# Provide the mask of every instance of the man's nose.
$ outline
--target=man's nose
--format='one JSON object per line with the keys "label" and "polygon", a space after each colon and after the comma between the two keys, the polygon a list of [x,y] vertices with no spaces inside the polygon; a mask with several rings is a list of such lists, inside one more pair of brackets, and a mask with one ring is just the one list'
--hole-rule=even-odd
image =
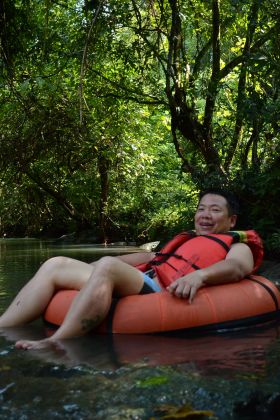
{"label": "man's nose", "polygon": [[205,208],[202,213],[202,216],[205,217],[209,217],[210,215],[210,210],[206,208]]}

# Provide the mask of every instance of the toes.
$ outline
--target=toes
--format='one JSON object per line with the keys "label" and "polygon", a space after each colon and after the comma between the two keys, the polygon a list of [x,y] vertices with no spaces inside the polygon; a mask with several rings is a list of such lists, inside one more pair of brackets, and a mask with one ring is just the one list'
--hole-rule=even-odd
{"label": "toes", "polygon": [[19,349],[24,349],[26,350],[32,347],[31,343],[23,341],[19,341],[15,343],[15,347]]}

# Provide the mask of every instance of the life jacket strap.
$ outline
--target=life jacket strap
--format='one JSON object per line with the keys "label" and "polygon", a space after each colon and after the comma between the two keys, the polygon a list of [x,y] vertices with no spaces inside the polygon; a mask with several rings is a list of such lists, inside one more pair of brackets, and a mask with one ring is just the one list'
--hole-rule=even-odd
{"label": "life jacket strap", "polygon": [[162,253],[158,252],[157,254],[156,252],[156,256],[163,257],[161,260],[151,261],[150,264],[153,265],[158,266],[164,263],[165,263],[175,270],[176,271],[178,271],[178,269],[171,264],[168,260],[170,257],[174,257],[181,260],[185,261],[189,265],[195,270],[199,270],[201,268],[200,267],[191,261],[185,258],[181,255],[174,253]]}
{"label": "life jacket strap", "polygon": [[208,235],[203,235],[203,237],[214,241],[215,242],[216,242],[222,246],[226,251],[228,253],[230,249],[230,247],[222,240],[214,236]]}

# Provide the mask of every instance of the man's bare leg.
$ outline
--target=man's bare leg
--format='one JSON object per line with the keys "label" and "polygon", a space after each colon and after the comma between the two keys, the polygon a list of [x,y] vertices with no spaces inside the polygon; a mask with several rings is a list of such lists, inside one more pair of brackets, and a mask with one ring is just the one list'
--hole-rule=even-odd
{"label": "man's bare leg", "polygon": [[64,257],[54,257],[45,262],[30,281],[24,286],[4,313],[0,318],[0,328],[7,327],[12,327],[22,325],[32,321],[42,315],[46,308],[55,291],[59,289],[73,289],[80,290],[87,281],[95,267],[80,261]]}
{"label": "man's bare leg", "polygon": [[113,257],[103,257],[96,265],[94,270],[88,280],[75,298],[60,328],[49,338],[38,341],[21,340],[16,343],[17,348],[30,349],[41,349],[54,344],[60,340],[80,336],[85,334],[100,324],[109,311],[113,294],[120,296],[125,296],[134,294],[138,294],[142,287],[144,282],[142,274],[135,268]]}

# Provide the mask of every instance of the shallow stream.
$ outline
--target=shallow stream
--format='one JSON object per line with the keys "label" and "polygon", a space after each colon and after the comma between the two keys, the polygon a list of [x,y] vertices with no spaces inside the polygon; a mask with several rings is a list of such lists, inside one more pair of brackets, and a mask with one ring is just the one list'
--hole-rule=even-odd
{"label": "shallow stream", "polygon": [[[14,341],[20,338],[42,338],[48,333],[43,321],[39,320],[25,327],[8,329],[0,334],[0,419],[145,419],[206,418],[229,419],[280,419],[280,325],[256,327],[249,330],[217,335],[190,337],[95,335],[66,341],[64,349],[27,352],[14,348]],[[67,245],[50,241],[3,239],[0,243],[0,313],[4,310],[15,294],[33,274],[44,260],[56,255],[64,255],[90,262],[105,254],[117,254],[138,251],[134,248],[102,247],[90,245]]]}

